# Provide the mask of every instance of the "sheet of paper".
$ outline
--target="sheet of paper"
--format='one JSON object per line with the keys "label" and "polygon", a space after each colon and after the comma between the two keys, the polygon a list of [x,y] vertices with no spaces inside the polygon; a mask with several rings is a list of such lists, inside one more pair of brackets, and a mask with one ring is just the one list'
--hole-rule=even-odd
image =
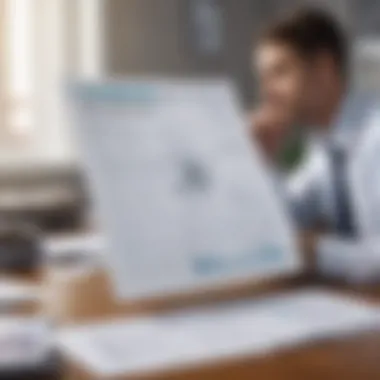
{"label": "sheet of paper", "polygon": [[104,236],[103,236],[98,233],[82,233],[78,234],[73,234],[58,236],[47,236],[42,243],[45,258],[50,262],[59,263],[70,261],[69,262],[87,258],[95,260],[106,253],[106,245]]}
{"label": "sheet of paper", "polygon": [[21,368],[25,366],[32,366],[39,365],[47,360],[53,349],[53,336],[52,331],[45,320],[38,318],[32,318],[9,316],[4,316],[0,318],[0,368],[11,367]]}
{"label": "sheet of paper", "polygon": [[64,330],[59,333],[58,341],[64,352],[77,362],[92,372],[104,376],[111,376],[121,374],[131,375],[173,368],[246,355],[260,355],[283,348],[320,339],[344,335],[380,327],[380,309],[359,302],[347,297],[342,297],[314,289],[283,294],[257,300],[248,300],[166,314],[154,317],[113,321],[107,323],[80,327]]}
{"label": "sheet of paper", "polygon": [[291,228],[262,163],[259,152],[250,141],[232,87],[225,81],[162,80],[133,80],[122,82],[77,84],[73,92],[75,118],[83,153],[83,157],[108,242],[108,260],[117,295],[130,298],[160,296],[248,279],[252,280],[293,273],[299,269],[300,263]]}

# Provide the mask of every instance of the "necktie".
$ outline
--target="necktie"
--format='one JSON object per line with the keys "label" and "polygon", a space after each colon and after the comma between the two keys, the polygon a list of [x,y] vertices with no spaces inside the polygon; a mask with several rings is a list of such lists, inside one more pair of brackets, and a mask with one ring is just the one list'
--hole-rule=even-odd
{"label": "necktie", "polygon": [[332,180],[335,209],[335,213],[336,231],[339,235],[352,237],[355,233],[352,203],[350,197],[350,185],[348,179],[347,156],[343,147],[336,145],[330,146],[330,157]]}

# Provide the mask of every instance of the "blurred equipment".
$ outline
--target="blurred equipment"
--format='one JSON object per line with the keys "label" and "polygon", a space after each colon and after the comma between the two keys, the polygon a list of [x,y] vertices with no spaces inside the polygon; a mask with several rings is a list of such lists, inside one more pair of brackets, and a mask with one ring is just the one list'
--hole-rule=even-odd
{"label": "blurred equipment", "polygon": [[13,317],[0,317],[0,380],[56,380],[61,379],[62,373],[62,368],[58,360],[58,356],[55,352],[53,337],[54,335],[46,321],[39,318],[31,317]]}
{"label": "blurred equipment", "polygon": [[36,272],[40,268],[42,256],[42,252],[40,247],[39,234],[33,226],[17,223],[12,223],[12,221],[3,220],[0,224],[0,272],[7,275],[14,274],[24,274]]}
{"label": "blurred equipment", "polygon": [[6,170],[4,167],[0,172],[0,215],[5,215],[13,219],[29,222],[43,230],[52,231],[59,229],[73,229],[82,225],[85,206],[85,192],[82,185],[82,179],[77,169],[73,167],[69,167],[65,169],[56,167],[46,168],[41,167],[31,168],[27,168],[19,170]]}

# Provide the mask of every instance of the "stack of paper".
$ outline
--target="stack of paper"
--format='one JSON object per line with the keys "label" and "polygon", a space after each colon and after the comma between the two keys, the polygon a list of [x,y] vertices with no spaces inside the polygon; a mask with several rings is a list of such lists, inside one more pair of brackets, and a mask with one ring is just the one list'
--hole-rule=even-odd
{"label": "stack of paper", "polygon": [[281,348],[319,339],[354,333],[360,330],[380,327],[380,309],[343,297],[316,290],[309,290],[282,294],[268,298],[235,302],[221,305],[171,313],[158,316],[136,319],[128,319],[64,330],[59,335],[59,342],[64,351],[74,360],[92,372],[102,376],[144,373],[243,355],[262,354]]}
{"label": "stack of paper", "polygon": [[100,255],[105,254],[106,248],[105,238],[101,235],[97,233],[83,233],[79,234],[75,234],[59,236],[51,236],[46,238],[43,242],[43,250],[48,261],[59,263],[70,261],[75,261],[79,259],[88,258],[98,259]]}
{"label": "stack of paper", "polygon": [[9,309],[27,304],[31,302],[37,302],[41,299],[41,295],[40,288],[36,286],[27,284],[21,283],[17,281],[9,280],[0,280],[0,310]]}

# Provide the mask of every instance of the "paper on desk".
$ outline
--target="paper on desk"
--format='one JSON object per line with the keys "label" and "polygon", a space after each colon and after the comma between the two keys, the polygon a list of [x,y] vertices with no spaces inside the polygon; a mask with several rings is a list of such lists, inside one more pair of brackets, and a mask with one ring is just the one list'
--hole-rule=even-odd
{"label": "paper on desk", "polygon": [[192,291],[212,285],[225,285],[232,281],[253,280],[294,273],[300,268],[300,262],[290,226],[262,163],[258,149],[251,143],[231,85],[223,80],[200,81],[164,79],[152,79],[98,84],[85,83],[74,86],[73,96],[77,128],[83,151],[83,157],[106,234],[109,249],[107,257],[117,294],[122,298],[162,296],[183,291]]}
{"label": "paper on desk", "polygon": [[71,234],[59,236],[48,236],[43,242],[43,250],[47,258],[58,260],[78,256],[76,257],[85,256],[97,256],[105,253],[106,249],[105,237],[98,233],[74,233],[76,234]]}
{"label": "paper on desk", "polygon": [[53,348],[53,337],[52,332],[45,320],[39,318],[13,317],[0,317],[0,369],[4,369],[5,367],[18,368],[25,366],[30,366],[39,365],[47,359]]}
{"label": "paper on desk", "polygon": [[100,324],[68,329],[61,331],[58,338],[59,344],[67,355],[86,369],[101,376],[133,375],[203,363],[248,355],[261,355],[277,349],[324,338],[328,338],[352,333],[371,328],[380,327],[380,309],[343,297],[316,290],[307,291],[291,292],[257,300],[248,300],[166,314],[160,316],[116,321]]}

